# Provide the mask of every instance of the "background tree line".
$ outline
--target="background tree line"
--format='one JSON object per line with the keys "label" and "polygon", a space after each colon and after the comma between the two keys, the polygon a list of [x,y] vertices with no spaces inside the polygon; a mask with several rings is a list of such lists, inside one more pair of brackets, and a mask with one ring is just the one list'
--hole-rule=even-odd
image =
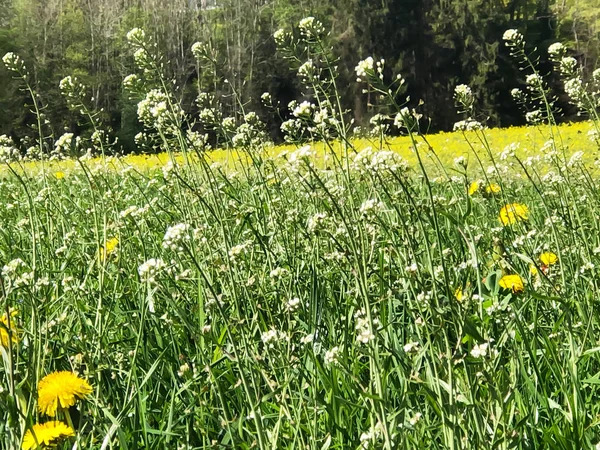
{"label": "background tree line", "polygon": [[[129,99],[122,87],[122,79],[133,71],[133,57],[124,37],[132,27],[141,27],[152,37],[163,57],[165,71],[179,89],[182,106],[191,114],[198,112],[194,100],[200,91],[216,94],[226,114],[235,115],[240,103],[248,110],[256,110],[267,123],[274,140],[278,140],[281,117],[272,114],[260,104],[261,93],[267,92],[284,107],[291,99],[301,99],[304,94],[293,73],[277,53],[272,35],[278,28],[292,29],[302,17],[313,15],[326,23],[338,62],[342,99],[358,124],[365,124],[370,116],[367,100],[355,80],[354,66],[365,57],[385,58],[389,74],[401,73],[407,79],[408,93],[413,103],[423,101],[420,111],[432,118],[431,130],[449,130],[457,119],[452,96],[454,87],[461,82],[470,85],[477,96],[478,109],[489,126],[504,126],[522,123],[522,115],[508,94],[512,88],[523,84],[524,75],[517,70],[502,42],[502,34],[508,28],[517,28],[524,34],[533,52],[537,47],[542,69],[550,70],[544,49],[555,40],[565,42],[587,71],[595,69],[600,53],[600,7],[592,0],[168,0],[0,0],[0,55],[12,50],[25,59],[40,96],[45,122],[50,132],[59,135],[66,129],[80,133],[90,132],[77,116],[68,110],[58,88],[59,80],[73,74],[91,90],[94,106],[106,124],[112,128],[126,151],[134,149],[133,138],[142,128],[136,117],[137,99]],[[26,96],[3,67],[0,71],[0,132],[21,140],[30,134],[35,119],[26,104]],[[211,67],[198,65],[190,50],[195,41],[203,42],[210,53]],[[565,117],[572,118],[573,111],[565,108]]]}

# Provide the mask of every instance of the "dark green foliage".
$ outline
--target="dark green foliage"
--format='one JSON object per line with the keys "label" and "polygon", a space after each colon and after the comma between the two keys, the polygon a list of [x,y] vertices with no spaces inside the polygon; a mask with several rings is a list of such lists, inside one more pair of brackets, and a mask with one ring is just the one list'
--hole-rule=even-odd
{"label": "dark green foliage", "polygon": [[[421,112],[432,119],[430,130],[449,130],[457,119],[452,98],[454,86],[463,83],[472,87],[477,99],[478,118],[493,127],[523,123],[521,113],[510,97],[509,90],[522,82],[522,75],[514,67],[502,42],[502,34],[508,28],[520,28],[531,47],[543,59],[548,45],[556,40],[566,41],[589,72],[594,68],[598,55],[600,18],[591,2],[555,2],[548,0],[383,0],[375,2],[370,0],[221,0],[216,8],[202,8],[215,2],[176,0],[165,5],[155,0],[131,2],[75,0],[44,2],[37,0],[0,0],[0,52],[15,51],[26,61],[51,130],[59,134],[65,129],[85,134],[89,125],[68,111],[57,85],[65,75],[74,75],[89,88],[92,106],[115,131],[126,152],[134,150],[133,136],[142,129],[135,116],[135,103],[123,96],[121,84],[123,77],[133,72],[133,58],[124,36],[133,27],[143,27],[157,44],[157,52],[163,55],[164,70],[181,88],[179,95],[183,109],[192,113],[197,111],[194,101],[199,90],[213,93],[222,105],[225,116],[238,114],[240,104],[259,113],[274,140],[279,140],[281,117],[268,112],[260,103],[261,94],[268,91],[283,108],[282,115],[288,102],[311,94],[302,91],[294,73],[277,53],[272,34],[279,28],[293,29],[301,18],[310,15],[318,17],[326,24],[338,63],[339,83],[343,106],[349,110],[358,124],[365,124],[372,115],[355,80],[354,65],[364,57],[384,58],[390,75],[400,73],[406,78],[412,107],[423,101]],[[33,117],[23,105],[25,98],[4,68],[0,68],[0,134],[9,134],[18,139],[30,134]],[[207,43],[215,60],[210,66],[198,68],[189,48],[196,41]],[[573,118],[571,110],[565,109],[566,117]]]}

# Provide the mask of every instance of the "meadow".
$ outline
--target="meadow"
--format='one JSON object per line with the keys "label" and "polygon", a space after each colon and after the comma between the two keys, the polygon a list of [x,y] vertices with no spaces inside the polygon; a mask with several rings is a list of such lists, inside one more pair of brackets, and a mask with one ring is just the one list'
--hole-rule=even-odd
{"label": "meadow", "polygon": [[[309,17],[300,23],[301,37],[293,44],[283,30],[274,37],[291,59],[311,49],[311,68],[304,63],[297,69],[316,97],[313,105],[292,104],[294,122],[286,126],[296,141],[281,147],[267,146],[258,121],[249,112],[230,135],[231,123],[219,117],[223,137],[231,136],[231,149],[208,150],[202,137],[183,130],[183,115],[154,70],[158,66],[142,29],[131,30],[129,38],[146,78],[147,96],[137,111],[149,132],[139,140],[155,139],[162,155],[114,157],[102,131],[89,139],[98,157],[62,159],[61,149],[88,146],[73,136],[59,137],[47,159],[42,138],[38,149],[22,149],[3,137],[0,182],[0,354],[0,448],[125,449],[542,449],[600,448],[600,329],[598,268],[600,264],[600,194],[596,174],[597,120],[557,127],[552,114],[552,101],[540,76],[529,82],[529,99],[546,105],[525,128],[489,130],[468,116],[454,132],[430,136],[421,132],[419,113],[386,97],[395,112],[376,117],[369,138],[352,139],[345,112],[336,108],[334,69],[322,48],[320,22]],[[365,59],[357,67],[357,78],[384,97],[401,86],[400,77],[383,87],[382,65]],[[77,82],[71,79],[64,82],[65,97],[92,122]],[[528,61],[517,31],[504,35],[519,61]],[[472,92],[464,85],[456,90],[460,111],[472,112]],[[4,59],[26,86],[25,66],[14,55]],[[585,107],[598,96],[592,89],[574,99]],[[392,125],[404,136],[387,138]]]}

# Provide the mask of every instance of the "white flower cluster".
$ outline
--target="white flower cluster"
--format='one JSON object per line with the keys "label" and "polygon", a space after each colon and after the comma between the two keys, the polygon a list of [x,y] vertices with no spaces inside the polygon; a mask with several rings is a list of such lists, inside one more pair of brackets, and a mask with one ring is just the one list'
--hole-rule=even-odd
{"label": "white flower cluster", "polygon": [[270,93],[268,92],[264,92],[261,96],[261,101],[262,101],[264,105],[268,106],[272,105],[272,97]]}
{"label": "white flower cluster", "polygon": [[308,219],[307,226],[308,232],[314,233],[323,229],[326,223],[326,220],[328,217],[326,213],[317,213]]}
{"label": "white flower cluster", "polygon": [[308,101],[304,101],[298,105],[293,109],[292,113],[294,117],[306,119],[310,119],[316,106]]}
{"label": "white flower cluster", "polygon": [[363,217],[371,218],[375,217],[378,212],[382,210],[384,206],[383,203],[376,199],[369,199],[364,201],[360,207],[359,211]]}
{"label": "white flower cluster", "polygon": [[422,114],[417,113],[415,109],[409,110],[409,107],[403,107],[396,115],[394,121],[394,125],[398,128],[405,128],[411,130],[417,125],[419,120],[422,118]]}
{"label": "white flower cluster", "polygon": [[151,258],[138,267],[138,273],[142,282],[152,283],[151,284],[156,282],[156,277],[167,268],[167,264],[161,259]]}
{"label": "white flower cluster", "polygon": [[383,150],[377,151],[371,147],[367,147],[356,155],[353,161],[353,169],[363,173],[381,173],[386,171],[395,172],[399,170],[404,171],[408,170],[409,164],[399,155],[392,151]]}
{"label": "white flower cluster", "polygon": [[317,76],[316,68],[312,60],[310,59],[304,63],[299,67],[298,72],[298,76],[305,82],[312,82],[317,80]]}
{"label": "white flower cluster", "polygon": [[199,132],[188,129],[186,132],[186,139],[189,146],[192,149],[200,151],[205,151],[210,150],[211,147],[209,143],[209,134],[203,134]]}
{"label": "white flower cluster", "polygon": [[535,110],[526,113],[525,118],[527,122],[528,123],[534,125],[541,123],[543,120],[543,114],[541,110]]}
{"label": "white flower cluster", "polygon": [[417,353],[420,349],[421,348],[420,343],[415,341],[416,342],[410,342],[404,345],[403,348],[404,352],[409,354],[412,353]]}
{"label": "white flower cluster", "polygon": [[196,59],[200,60],[205,59],[210,56],[210,50],[209,46],[205,43],[196,42],[192,45],[191,49],[192,53]]}
{"label": "white flower cluster", "polygon": [[280,47],[284,45],[288,39],[289,35],[286,31],[282,29],[279,29],[274,32],[273,37],[277,46],[281,46]]}
{"label": "white flower cluster", "polygon": [[266,348],[275,348],[276,345],[282,342],[289,340],[289,337],[283,332],[274,328],[271,328],[267,331],[262,333],[261,339]]}
{"label": "white flower cluster", "polygon": [[360,82],[362,78],[366,78],[369,73],[373,72],[374,68],[374,59],[370,56],[365,59],[360,61],[355,68],[356,73],[358,78],[357,81]]}
{"label": "white flower cluster", "polygon": [[525,95],[523,91],[521,89],[517,88],[513,88],[511,91],[511,97],[516,101],[522,103],[525,101]]}
{"label": "white flower cluster", "polygon": [[576,59],[572,57],[563,57],[559,63],[559,69],[561,73],[564,77],[571,78],[577,75],[578,63]]}
{"label": "white flower cluster", "polygon": [[244,117],[244,120],[247,124],[255,126],[261,124],[259,116],[254,111],[250,111],[252,112],[248,112]]}
{"label": "white flower cluster", "polygon": [[13,140],[9,137],[5,135],[0,135],[0,163],[9,163],[20,159],[20,153],[14,144]]}
{"label": "white flower cluster", "polygon": [[530,74],[526,76],[526,84],[531,88],[538,88],[539,86],[543,81],[543,80],[539,74],[535,73],[534,74]]}
{"label": "white flower cluster", "polygon": [[137,46],[141,46],[145,44],[146,36],[145,31],[142,29],[137,27],[132,29],[127,33],[126,37],[129,43]]}
{"label": "white flower cluster", "polygon": [[12,52],[8,52],[3,56],[2,60],[6,68],[11,71],[17,73],[22,76],[25,76],[27,72],[25,65],[23,61],[19,56]]}
{"label": "white flower cluster", "polygon": [[285,306],[286,310],[287,311],[291,313],[296,311],[300,308],[301,300],[297,297],[295,297],[288,300]]}
{"label": "white flower cluster", "polygon": [[578,77],[573,77],[564,82],[564,89],[567,94],[571,99],[574,102],[579,106],[583,106],[583,102],[585,98],[586,94],[586,90],[582,80]]}
{"label": "white flower cluster", "polygon": [[284,140],[287,142],[293,142],[300,138],[303,129],[302,126],[302,121],[299,119],[290,119],[283,122],[280,128],[284,135]]}
{"label": "white flower cluster", "polygon": [[491,348],[490,342],[486,342],[474,345],[470,352],[471,356],[478,359],[488,357],[486,356],[495,357],[497,354],[497,350]]}
{"label": "white flower cluster", "polygon": [[84,89],[84,85],[75,78],[71,76],[65,76],[59,83],[59,88],[62,94],[66,96],[67,99],[72,101],[76,99],[80,95]]}
{"label": "white flower cluster", "polygon": [[504,32],[503,36],[503,40],[506,41],[506,46],[513,47],[520,46],[524,44],[524,38],[522,34],[518,30],[514,29],[509,29]]}
{"label": "white flower cluster", "polygon": [[470,119],[463,120],[455,123],[453,127],[453,131],[475,131],[484,129],[484,126],[478,121],[468,118]]}
{"label": "white flower cluster", "polygon": [[121,211],[120,210],[119,217],[124,219],[128,217],[135,218],[141,217],[148,213],[150,206],[146,205],[142,207],[139,207],[135,205],[132,205]]}
{"label": "white flower cluster", "polygon": [[516,142],[513,142],[505,147],[499,156],[500,160],[505,161],[508,159],[513,158],[515,157],[516,151],[518,151],[520,147],[520,143]]}
{"label": "white flower cluster", "polygon": [[360,449],[367,450],[371,448],[379,448],[377,445],[377,441],[382,439],[382,430],[381,423],[378,422],[375,426],[370,428],[368,432],[361,433],[360,440]]}
{"label": "white flower cluster", "polygon": [[199,117],[201,121],[209,125],[217,124],[221,120],[221,116],[219,112],[214,108],[203,108],[199,113]]}
{"label": "white flower cluster", "polygon": [[[355,68],[355,70],[357,77],[357,82],[368,81],[376,81],[376,79],[383,80],[383,72],[385,64],[385,59],[380,59],[379,61],[375,62],[373,58],[370,56],[365,59],[360,61]],[[402,81],[401,75],[398,79]]]}
{"label": "white flower cluster", "polygon": [[288,162],[292,171],[297,172],[299,169],[302,162],[306,163],[310,165],[312,164],[310,160],[315,154],[310,145],[306,145],[289,154],[288,158]]}
{"label": "white flower cluster", "polygon": [[245,254],[249,245],[248,243],[245,243],[234,246],[228,252],[229,259],[233,262],[238,262],[241,257]]}
{"label": "white flower cluster", "polygon": [[300,31],[301,35],[308,39],[315,39],[321,37],[325,33],[325,29],[322,23],[318,20],[313,17],[306,17],[299,22],[298,27]]}
{"label": "white flower cluster", "polygon": [[61,159],[70,153],[72,147],[74,135],[73,133],[65,133],[59,137],[55,142],[54,150],[53,150],[51,159]]}
{"label": "white flower cluster", "polygon": [[225,132],[229,133],[233,133],[235,131],[236,127],[236,119],[233,117],[227,117],[223,119],[222,118],[221,126]]}
{"label": "white flower cluster", "polygon": [[[248,149],[253,148],[257,148],[268,141],[268,137],[262,129],[257,116],[256,117],[256,121],[252,123],[245,122],[238,127],[232,139],[232,143],[234,147]],[[250,115],[256,113],[249,113],[246,117]]]}
{"label": "white flower cluster", "polygon": [[566,50],[565,46],[561,43],[557,42],[552,44],[548,47],[548,53],[551,58],[555,60],[559,60],[558,59],[563,57],[566,51]]}
{"label": "white flower cluster", "polygon": [[328,350],[326,351],[324,355],[324,361],[326,365],[334,365],[338,363],[339,363],[339,356],[341,351],[340,347],[336,346],[335,346]]}
{"label": "white flower cluster", "polygon": [[142,83],[142,80],[135,74],[131,74],[126,76],[123,80],[123,85],[124,89],[131,93],[135,93],[139,91],[141,87]]}
{"label": "white flower cluster", "polygon": [[183,246],[186,242],[190,241],[190,225],[185,223],[180,223],[169,227],[166,232],[163,239],[162,246],[165,249],[169,249],[175,252],[181,252],[184,250]]}
{"label": "white flower cluster", "polygon": [[[356,339],[358,343],[367,344],[375,339],[374,330],[371,329],[371,324],[370,324],[365,312],[364,309],[360,309],[354,314],[355,322],[355,329],[357,334]],[[374,327],[378,327],[380,324],[378,318],[373,318],[372,321]]]}
{"label": "white flower cluster", "polygon": [[459,98],[464,97],[468,98],[472,98],[473,93],[471,89],[468,85],[462,84],[455,86],[455,90],[454,92],[456,97]]}
{"label": "white flower cluster", "polygon": [[16,288],[22,286],[31,285],[34,277],[33,271],[27,271],[27,265],[20,257],[12,260],[2,267],[2,277],[5,281],[9,281],[12,287]]}
{"label": "white flower cluster", "polygon": [[179,127],[179,123],[183,113],[178,104],[171,102],[167,94],[157,89],[153,89],[147,93],[146,98],[138,103],[137,113],[140,120],[147,128],[155,128],[167,133],[173,134]]}
{"label": "white flower cluster", "polygon": [[315,132],[320,132],[327,135],[328,130],[335,127],[339,124],[339,120],[333,116],[333,112],[325,105],[322,105],[324,106],[319,110],[314,113],[313,121],[315,126],[310,128],[310,131]]}
{"label": "white flower cluster", "polygon": [[281,267],[277,267],[270,271],[269,276],[273,281],[279,280],[283,278],[289,274],[289,271],[286,269]]}
{"label": "white flower cluster", "polygon": [[146,72],[149,72],[153,70],[153,59],[152,57],[145,48],[138,48],[134,53],[134,58],[135,64]]}

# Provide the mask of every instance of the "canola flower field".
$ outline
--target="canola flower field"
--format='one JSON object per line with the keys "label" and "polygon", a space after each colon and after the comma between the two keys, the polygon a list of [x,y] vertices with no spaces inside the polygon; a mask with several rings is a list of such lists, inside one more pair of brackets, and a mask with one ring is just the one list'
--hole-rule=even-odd
{"label": "canola flower field", "polygon": [[[427,143],[422,142],[419,147],[428,168],[434,172],[442,167],[453,167],[453,160],[462,156],[471,161],[474,170],[482,170],[477,161],[478,158],[487,163],[491,162],[484,145],[474,133],[449,132],[427,135]],[[542,131],[537,127],[518,127],[490,129],[486,132],[487,145],[498,152],[515,145],[514,153],[524,160],[531,158],[544,165],[542,155],[544,146],[551,137],[546,131]],[[588,133],[595,128],[589,121],[560,125],[557,130],[562,145],[567,155],[583,152],[582,160],[591,171],[595,167],[597,146],[593,139],[588,139]],[[128,155],[118,158],[106,158],[98,157],[87,160],[85,165],[92,167],[101,165],[118,171],[130,168],[143,172],[160,169],[170,161],[183,162],[183,156],[179,154],[160,153],[156,154]],[[80,167],[74,159],[64,159],[41,163],[36,161],[25,162],[18,168],[32,175],[44,172],[62,177],[74,171],[79,171]],[[396,153],[412,166],[418,163],[410,138],[406,136],[386,138],[384,144],[386,148]],[[226,149],[209,150],[206,155],[208,160],[234,170],[240,159],[247,159],[245,152]],[[279,156],[283,159],[298,147],[286,144],[262,148],[262,155],[273,158]],[[326,165],[326,154],[332,150],[326,143],[313,142],[312,146],[315,152],[314,163],[322,167]],[[357,138],[352,140],[352,147],[356,149],[371,147],[377,148],[381,144],[377,138]],[[333,151],[340,155],[341,151],[339,143],[332,143]],[[0,173],[6,173],[6,169],[0,166]]]}
{"label": "canola flower field", "polygon": [[[318,20],[308,17],[298,24],[300,38],[280,29],[273,38],[290,59],[304,61],[296,71],[316,100],[290,104],[293,118],[281,125],[290,146],[271,148],[256,114],[246,113],[241,124],[208,107],[199,115],[232,145],[226,150],[208,151],[205,137],[193,131],[157,69],[160,60],[142,29],[127,34],[142,74],[126,78],[128,88],[145,90],[137,114],[146,131],[137,140],[169,153],[145,156],[63,159],[66,149],[90,148],[101,155],[112,146],[100,127],[91,137],[45,137],[41,125],[37,144],[24,149],[5,136],[0,137],[0,449],[359,449],[600,449],[600,189],[596,172],[599,137],[600,70],[584,83],[561,43],[547,49],[564,79],[568,96],[591,120],[557,127],[550,91],[528,57],[521,33],[508,29],[503,39],[527,71],[526,90],[515,89],[512,96],[540,108],[525,113],[531,127],[491,131],[473,119],[475,100],[469,86],[457,85],[455,100],[467,119],[457,122],[455,134],[422,134],[420,113],[396,102],[403,78],[384,84],[384,62],[367,58],[356,65],[358,81],[379,94],[389,113],[374,115],[370,140],[350,140],[347,112],[336,106],[335,73],[323,44],[324,29]],[[69,106],[97,126],[95,115],[86,109],[85,87],[67,76],[60,85]],[[24,62],[11,53],[2,59],[20,83],[32,92]],[[405,137],[386,137],[394,125]],[[202,58],[201,43],[191,47]]]}

